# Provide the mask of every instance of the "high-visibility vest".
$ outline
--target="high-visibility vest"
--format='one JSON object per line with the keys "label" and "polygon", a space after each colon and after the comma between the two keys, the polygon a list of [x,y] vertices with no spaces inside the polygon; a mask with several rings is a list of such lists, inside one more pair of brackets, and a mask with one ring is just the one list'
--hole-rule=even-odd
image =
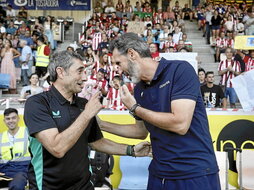
{"label": "high-visibility vest", "polygon": [[8,131],[6,131],[0,134],[0,164],[6,163],[10,161],[16,162],[21,161],[28,161],[31,159],[30,154],[28,150],[29,144],[28,133],[26,127],[19,127],[19,129],[16,135],[15,136],[15,141],[13,144],[11,143],[8,135]]}
{"label": "high-visibility vest", "polygon": [[41,67],[47,67],[49,63],[49,56],[44,55],[44,50],[46,46],[45,44],[40,45],[42,46],[38,46],[37,51],[36,66]]}
{"label": "high-visibility vest", "polygon": [[243,0],[236,0],[236,3],[239,4],[243,3]]}

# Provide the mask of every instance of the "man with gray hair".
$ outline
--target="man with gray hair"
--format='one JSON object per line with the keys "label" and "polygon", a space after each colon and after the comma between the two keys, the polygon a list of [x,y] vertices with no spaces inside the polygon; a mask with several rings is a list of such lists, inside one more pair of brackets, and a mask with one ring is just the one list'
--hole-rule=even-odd
{"label": "man with gray hair", "polygon": [[163,58],[159,60],[153,60],[150,54],[149,47],[137,34],[131,33],[127,33],[111,42],[110,49],[113,54],[113,59],[120,68],[120,70],[131,77],[132,81],[136,83],[134,90],[134,98],[130,93],[126,85],[123,85],[120,89],[121,100],[129,110],[136,120],[135,124],[129,125],[121,125],[102,121],[98,119],[101,129],[114,134],[131,138],[146,138],[149,130],[152,147],[153,159],[149,167],[149,173],[148,190],[194,190],[198,189],[215,190],[220,190],[220,184],[218,174],[218,168],[209,131],[207,117],[201,94],[199,81],[194,69],[187,61],[170,61]]}
{"label": "man with gray hair", "polygon": [[88,144],[95,150],[111,154],[138,156],[147,156],[150,150],[150,144],[147,142],[142,142],[137,145],[133,146],[123,144],[119,144],[104,138],[96,121],[95,116],[103,107],[99,100],[100,96],[99,92],[92,96],[89,101],[75,95],[83,90],[84,82],[84,65],[79,54],[74,52],[62,51],[55,53],[52,57],[48,68],[52,85],[51,89],[47,92],[35,95],[28,99],[25,106],[24,117],[25,123],[28,128],[30,136],[30,147],[32,160],[29,168],[29,172],[28,176],[30,189],[71,190],[93,190],[94,188],[90,178],[88,152]]}
{"label": "man with gray hair", "polygon": [[27,41],[22,39],[20,39],[20,47],[22,47],[21,56],[20,55],[21,69],[21,74],[23,85],[24,86],[30,85],[29,84],[29,78],[32,72],[33,60],[32,51],[31,47],[27,45]]}

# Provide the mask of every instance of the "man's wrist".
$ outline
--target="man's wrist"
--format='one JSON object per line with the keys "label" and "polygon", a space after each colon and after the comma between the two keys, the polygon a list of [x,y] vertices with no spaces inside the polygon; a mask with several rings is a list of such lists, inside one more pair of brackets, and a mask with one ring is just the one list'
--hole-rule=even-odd
{"label": "man's wrist", "polygon": [[127,145],[126,151],[126,155],[134,157],[136,157],[135,154],[135,150],[134,149],[135,145]]}
{"label": "man's wrist", "polygon": [[137,108],[137,107],[141,107],[140,104],[136,104],[138,103],[134,104],[129,110],[129,113],[137,120],[143,120],[141,118],[137,116],[135,112]]}

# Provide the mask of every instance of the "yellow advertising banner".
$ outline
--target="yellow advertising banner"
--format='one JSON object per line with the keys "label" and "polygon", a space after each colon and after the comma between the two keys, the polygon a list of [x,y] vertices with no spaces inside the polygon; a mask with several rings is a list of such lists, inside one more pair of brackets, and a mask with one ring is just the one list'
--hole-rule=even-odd
{"label": "yellow advertising banner", "polygon": [[[214,147],[215,151],[224,151],[228,147],[247,149],[254,149],[254,112],[243,112],[242,110],[228,111],[211,111],[207,110],[211,135],[214,143]],[[101,111],[98,116],[103,120],[121,124],[129,124],[134,123],[134,119],[125,111],[121,112],[117,111]],[[236,152],[231,151],[229,154],[229,163],[230,161],[229,170],[230,168],[229,176],[229,180],[230,184],[236,187],[238,185],[237,180],[237,173],[235,161],[236,159]],[[114,156],[114,162],[113,175],[111,175],[111,181],[114,188],[117,188],[121,180],[122,175],[119,166],[119,156]],[[121,137],[107,133],[104,133],[104,137],[112,140],[116,142],[133,145],[144,140],[130,139]],[[3,116],[0,112],[0,132],[7,129],[6,128],[3,122]],[[23,116],[23,112],[20,112],[20,120],[19,125],[24,126]],[[149,141],[149,137],[145,140]]]}
{"label": "yellow advertising banner", "polygon": [[254,50],[254,36],[236,36],[235,38],[234,49],[243,50]]}

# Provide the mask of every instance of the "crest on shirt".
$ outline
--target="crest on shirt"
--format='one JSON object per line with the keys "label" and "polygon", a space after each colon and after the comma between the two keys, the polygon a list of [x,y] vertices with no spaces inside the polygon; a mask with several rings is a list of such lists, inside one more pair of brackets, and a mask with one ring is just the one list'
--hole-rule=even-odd
{"label": "crest on shirt", "polygon": [[53,118],[61,118],[60,111],[59,110],[55,112],[53,110],[52,113]]}

